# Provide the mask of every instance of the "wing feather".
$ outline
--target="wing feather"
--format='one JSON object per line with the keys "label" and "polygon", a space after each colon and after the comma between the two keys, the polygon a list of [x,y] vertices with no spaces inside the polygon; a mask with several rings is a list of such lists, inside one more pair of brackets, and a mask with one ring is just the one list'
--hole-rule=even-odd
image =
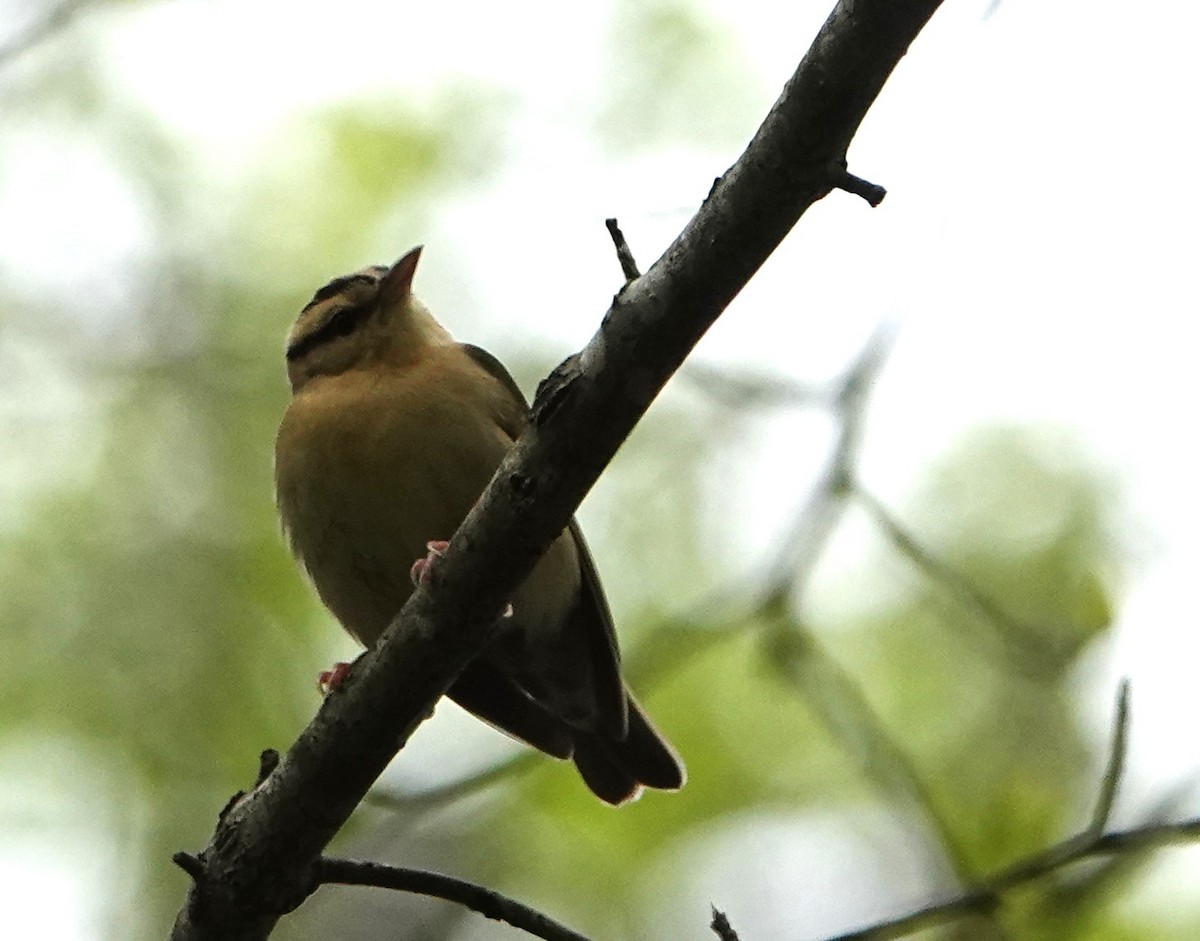
{"label": "wing feather", "polygon": [[[574,541],[580,564],[581,584],[580,602],[571,614],[588,643],[594,677],[597,714],[601,731],[619,740],[625,739],[628,729],[628,709],[623,681],[620,676],[620,658],[614,623],[593,558],[577,521],[573,517],[568,527]],[[479,347],[462,343],[461,348],[480,367],[499,382],[507,392],[519,418],[508,422],[504,429],[515,441],[528,423],[529,406],[519,386],[505,367],[496,357]]]}

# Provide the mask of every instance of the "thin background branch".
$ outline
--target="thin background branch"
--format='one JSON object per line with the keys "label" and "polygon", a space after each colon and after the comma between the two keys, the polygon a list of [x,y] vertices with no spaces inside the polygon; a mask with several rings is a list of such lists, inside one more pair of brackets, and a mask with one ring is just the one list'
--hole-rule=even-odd
{"label": "thin background branch", "polygon": [[709,398],[735,409],[814,407],[828,405],[831,395],[829,388],[825,385],[800,383],[789,379],[770,375],[741,373],[700,363],[688,363],[680,370],[679,377],[702,392]]}
{"label": "thin background branch", "polygon": [[90,5],[87,0],[63,0],[49,8],[43,16],[33,21],[24,29],[4,43],[0,45],[0,68],[4,67],[46,39],[67,28],[77,15]]}
{"label": "thin background branch", "polygon": [[883,941],[908,935],[966,915],[992,913],[1005,893],[1043,878],[1065,867],[1090,859],[1200,840],[1200,818],[1174,823],[1159,823],[1094,837],[1086,830],[1078,836],[1018,862],[986,879],[976,888],[949,900],[924,907],[897,918],[887,920],[868,927],[832,937],[826,941]]}
{"label": "thin background branch", "polygon": [[1115,706],[1109,756],[1087,833],[1095,838],[1104,832],[1110,819],[1123,774],[1128,746],[1128,729],[1130,718],[1131,685],[1127,677],[1120,681]]}
{"label": "thin background branch", "polygon": [[763,609],[772,608],[792,594],[802,591],[828,541],[845,512],[853,469],[856,465],[864,433],[867,400],[892,344],[895,328],[885,324],[878,329],[842,378],[834,384],[832,411],[837,430],[835,443],[823,469],[807,500],[800,510],[772,563],[761,605]]}
{"label": "thin background branch", "polygon": [[323,857],[315,866],[316,879],[320,883],[379,887],[434,897],[460,904],[491,919],[502,921],[546,941],[590,941],[586,937],[521,903],[479,885],[437,873],[392,866],[378,863]]}
{"label": "thin background branch", "polygon": [[948,589],[965,605],[981,615],[985,623],[995,627],[997,639],[1013,653],[1012,662],[1026,672],[1036,676],[1044,673],[1048,650],[1047,633],[1023,622],[1008,613],[1001,604],[921,544],[859,480],[850,478],[848,485],[856,502],[865,510],[875,524],[903,554],[932,580]]}

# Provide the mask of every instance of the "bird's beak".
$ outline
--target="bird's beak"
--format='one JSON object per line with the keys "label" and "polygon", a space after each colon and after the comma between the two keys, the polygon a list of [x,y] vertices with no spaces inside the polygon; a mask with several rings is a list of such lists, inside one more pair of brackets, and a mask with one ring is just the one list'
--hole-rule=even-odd
{"label": "bird's beak", "polygon": [[398,260],[384,276],[380,283],[379,296],[382,308],[387,311],[404,302],[411,293],[412,282],[423,247],[418,245]]}

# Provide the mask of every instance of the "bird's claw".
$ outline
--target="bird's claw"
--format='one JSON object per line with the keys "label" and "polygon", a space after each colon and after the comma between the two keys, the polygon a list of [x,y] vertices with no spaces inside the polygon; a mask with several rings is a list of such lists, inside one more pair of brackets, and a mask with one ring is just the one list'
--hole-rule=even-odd
{"label": "bird's claw", "polygon": [[352,664],[347,662],[337,662],[331,669],[320,672],[317,683],[318,689],[323,696],[327,696],[341,685],[350,673]]}
{"label": "bird's claw", "polygon": [[[428,585],[431,570],[436,561],[443,557],[449,542],[445,540],[432,540],[426,543],[427,552],[426,556],[415,561],[410,568],[410,579],[415,587],[420,588]],[[502,619],[511,619],[514,615],[514,609],[510,602],[506,607],[501,616]]]}
{"label": "bird's claw", "polygon": [[446,549],[449,544],[447,540],[432,540],[426,543],[427,552],[426,556],[415,561],[410,568],[410,579],[415,587],[425,587],[428,583],[433,564],[444,555]]}

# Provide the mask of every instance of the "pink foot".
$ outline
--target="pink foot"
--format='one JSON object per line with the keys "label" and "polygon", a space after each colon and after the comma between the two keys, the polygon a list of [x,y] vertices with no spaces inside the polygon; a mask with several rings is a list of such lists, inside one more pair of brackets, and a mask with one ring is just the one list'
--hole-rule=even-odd
{"label": "pink foot", "polygon": [[345,662],[337,662],[330,670],[322,671],[318,677],[318,689],[323,696],[327,696],[340,686],[350,673],[352,664]]}
{"label": "pink foot", "polygon": [[[427,586],[432,568],[436,561],[442,557],[449,543],[445,540],[432,540],[426,543],[427,553],[426,557],[416,560],[410,568],[410,578],[413,584],[418,588]],[[513,617],[513,606],[509,603],[501,617],[508,619]]]}
{"label": "pink foot", "polygon": [[432,540],[426,543],[427,555],[423,558],[416,560],[410,568],[410,578],[415,587],[424,587],[428,584],[429,574],[434,563],[442,557],[449,543],[445,540]]}

